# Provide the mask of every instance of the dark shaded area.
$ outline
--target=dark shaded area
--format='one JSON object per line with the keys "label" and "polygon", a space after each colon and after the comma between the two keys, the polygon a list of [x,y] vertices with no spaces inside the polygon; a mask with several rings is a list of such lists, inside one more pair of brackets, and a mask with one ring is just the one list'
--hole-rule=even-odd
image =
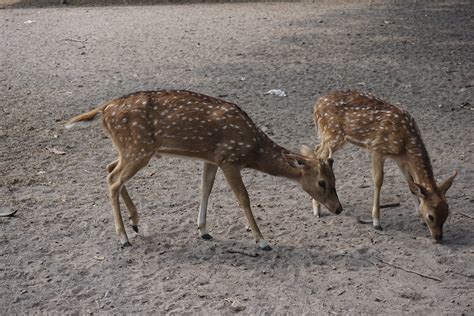
{"label": "dark shaded area", "polygon": [[170,4],[174,5],[185,4],[214,3],[240,3],[263,2],[305,2],[303,1],[279,0],[260,0],[256,1],[244,0],[17,0],[19,1],[11,0],[0,1],[0,8],[26,8],[35,7],[39,8],[44,7],[60,7],[101,6],[125,6],[148,5]]}

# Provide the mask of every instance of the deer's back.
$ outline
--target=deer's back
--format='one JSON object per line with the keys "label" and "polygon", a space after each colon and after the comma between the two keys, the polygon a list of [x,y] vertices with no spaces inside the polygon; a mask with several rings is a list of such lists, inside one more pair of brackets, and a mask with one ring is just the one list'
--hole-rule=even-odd
{"label": "deer's back", "polygon": [[415,121],[409,113],[397,107],[374,96],[355,91],[336,91],[317,100],[314,111],[316,123],[321,136],[350,142],[387,155],[400,155],[406,153],[412,147],[416,147],[421,140]]}
{"label": "deer's back", "polygon": [[224,161],[235,161],[246,158],[254,153],[256,145],[260,138],[266,136],[255,125],[245,112],[234,104],[204,95],[188,91],[155,91],[139,92],[113,100],[104,110],[103,115],[104,124],[119,149],[127,151],[135,150],[147,152],[154,151],[160,153],[194,157],[217,163]]}

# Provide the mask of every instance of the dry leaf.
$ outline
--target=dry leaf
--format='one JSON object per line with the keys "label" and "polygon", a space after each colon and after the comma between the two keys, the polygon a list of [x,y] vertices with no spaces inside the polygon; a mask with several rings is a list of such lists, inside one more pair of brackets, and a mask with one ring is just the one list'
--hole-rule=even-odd
{"label": "dry leaf", "polygon": [[52,153],[56,155],[64,155],[67,153],[63,151],[55,148],[54,147],[50,148],[52,147],[46,147],[46,151],[47,150]]}

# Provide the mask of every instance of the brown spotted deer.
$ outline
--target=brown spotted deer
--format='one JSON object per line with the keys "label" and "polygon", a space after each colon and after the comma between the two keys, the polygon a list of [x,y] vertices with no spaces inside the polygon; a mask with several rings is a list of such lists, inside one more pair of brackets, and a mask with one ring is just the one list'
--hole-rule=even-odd
{"label": "brown spotted deer", "polygon": [[[166,91],[137,92],[111,101],[91,111],[71,119],[66,126],[68,128],[77,123],[92,121],[98,113],[102,113],[103,123],[118,152],[118,159],[107,166],[109,174],[108,181],[116,231],[123,246],[130,246],[121,216],[119,202],[119,192],[122,197],[129,212],[132,228],[138,232],[138,217],[137,210],[125,187],[125,183],[150,161],[152,157],[159,158],[163,155],[171,155],[184,156],[204,161],[201,188],[201,200],[198,218],[198,227],[201,237],[205,239],[212,238],[206,227],[206,218],[208,199],[211,192],[218,167],[220,167],[230,187],[244,211],[257,243],[262,250],[272,249],[264,239],[253,216],[247,191],[241,177],[241,168],[252,168],[276,176],[285,177],[298,183],[311,197],[324,205],[334,213],[340,213],[342,209],[335,188],[335,181],[332,169],[333,159],[321,160],[292,152],[276,144],[254,124],[247,114],[236,105],[225,101],[189,91]],[[303,147],[301,152],[313,152],[309,147]]]}
{"label": "brown spotted deer", "polygon": [[[373,224],[376,229],[381,230],[380,219],[380,192],[383,181],[385,158],[391,158],[395,161],[404,176],[415,199],[415,206],[423,221],[428,226],[432,236],[437,241],[442,240],[443,232],[443,225],[448,216],[448,204],[445,196],[457,173],[438,185],[435,180],[430,159],[415,121],[409,113],[374,96],[354,91],[337,91],[320,98],[316,103],[314,109],[314,119],[321,143],[315,149],[315,157],[327,159],[347,142],[368,149],[372,156],[372,172],[374,184],[374,192],[372,214]],[[319,216],[320,210],[319,202],[313,200],[314,213]]]}

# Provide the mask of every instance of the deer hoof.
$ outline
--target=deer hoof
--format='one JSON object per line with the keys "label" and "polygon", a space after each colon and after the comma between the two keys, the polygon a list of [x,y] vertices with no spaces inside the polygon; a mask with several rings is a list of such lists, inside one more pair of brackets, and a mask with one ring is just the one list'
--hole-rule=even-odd
{"label": "deer hoof", "polygon": [[271,246],[264,240],[263,240],[259,242],[259,248],[265,251],[269,251],[272,250]]}
{"label": "deer hoof", "polygon": [[203,239],[208,240],[212,239],[212,236],[208,233],[204,233],[206,234],[202,234],[201,237]]}
{"label": "deer hoof", "polygon": [[138,226],[136,225],[132,225],[132,229],[137,233],[139,232]]}
{"label": "deer hoof", "polygon": [[126,242],[122,242],[121,247],[121,248],[130,247],[132,246],[130,242],[127,240]]}
{"label": "deer hoof", "polygon": [[206,233],[202,235],[201,234],[201,238],[205,240],[209,240],[213,238],[210,234]]}
{"label": "deer hoof", "polygon": [[267,251],[271,251],[272,250],[271,246],[268,245],[264,247],[263,246],[262,250]]}
{"label": "deer hoof", "polygon": [[375,229],[379,231],[383,231],[382,227],[380,226],[382,225],[378,225],[374,226]]}

